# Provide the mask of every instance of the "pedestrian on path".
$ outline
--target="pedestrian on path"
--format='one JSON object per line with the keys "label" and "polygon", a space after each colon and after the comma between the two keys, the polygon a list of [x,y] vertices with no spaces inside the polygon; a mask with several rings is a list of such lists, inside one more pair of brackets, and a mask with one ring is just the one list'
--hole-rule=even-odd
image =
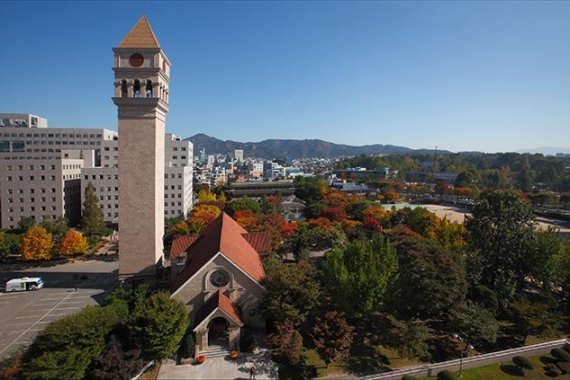
{"label": "pedestrian on path", "polygon": [[250,369],[250,375],[249,379],[251,379],[255,380],[256,379],[255,376],[256,369],[255,366],[252,366]]}

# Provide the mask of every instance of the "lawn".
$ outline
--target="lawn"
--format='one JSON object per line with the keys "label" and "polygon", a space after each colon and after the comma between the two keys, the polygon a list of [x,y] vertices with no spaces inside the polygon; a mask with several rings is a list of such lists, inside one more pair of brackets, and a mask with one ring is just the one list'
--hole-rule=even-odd
{"label": "lawn", "polygon": [[347,375],[348,371],[344,363],[338,363],[332,362],[327,368],[324,362],[317,353],[315,349],[311,349],[306,351],[306,364],[316,369],[317,377],[338,376]]}
{"label": "lawn", "polygon": [[[551,379],[552,377],[546,375],[543,367],[545,367],[545,362],[553,361],[553,358],[548,355],[538,356],[528,358],[533,365],[534,369],[525,371],[523,377],[517,368],[511,361],[465,370],[462,373],[461,380],[490,380],[525,379],[534,380]],[[570,380],[570,375],[566,374],[566,375],[557,376],[556,379],[565,380]],[[433,379],[437,377],[423,378],[426,379]]]}

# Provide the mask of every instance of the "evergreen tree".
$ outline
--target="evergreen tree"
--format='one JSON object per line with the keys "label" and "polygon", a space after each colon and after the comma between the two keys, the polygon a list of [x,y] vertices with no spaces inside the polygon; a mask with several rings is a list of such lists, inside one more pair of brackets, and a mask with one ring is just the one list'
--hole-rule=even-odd
{"label": "evergreen tree", "polygon": [[535,233],[535,218],[532,210],[528,203],[521,198],[519,193],[511,191],[484,192],[474,207],[472,216],[466,216],[465,225],[468,235],[468,240],[472,253],[468,261],[470,272],[474,280],[504,295],[521,288],[527,276],[533,274],[536,263],[534,259]]}
{"label": "evergreen tree", "polygon": [[100,234],[104,231],[105,225],[103,218],[103,213],[98,204],[97,196],[95,191],[95,187],[89,182],[85,190],[82,217],[82,225],[83,229],[88,236]]}

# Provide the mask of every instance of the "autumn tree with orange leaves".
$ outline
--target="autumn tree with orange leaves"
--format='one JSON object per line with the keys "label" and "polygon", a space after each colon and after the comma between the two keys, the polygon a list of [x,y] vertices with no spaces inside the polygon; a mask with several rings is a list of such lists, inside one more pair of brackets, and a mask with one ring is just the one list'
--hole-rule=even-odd
{"label": "autumn tree with orange leaves", "polygon": [[40,260],[49,260],[52,256],[53,241],[52,236],[46,229],[38,225],[33,225],[27,231],[22,239],[21,248],[22,258],[27,261]]}
{"label": "autumn tree with orange leaves", "polygon": [[78,254],[82,254],[87,251],[88,247],[87,239],[79,231],[73,230],[69,230],[62,239],[60,246],[60,253],[64,255]]}

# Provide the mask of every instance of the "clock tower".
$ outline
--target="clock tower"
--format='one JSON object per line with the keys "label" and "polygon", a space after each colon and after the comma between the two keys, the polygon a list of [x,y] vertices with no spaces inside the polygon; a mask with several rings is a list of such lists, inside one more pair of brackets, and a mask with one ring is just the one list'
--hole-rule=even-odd
{"label": "clock tower", "polygon": [[136,279],[154,281],[157,265],[161,264],[163,256],[164,212],[164,186],[165,126],[169,95],[170,62],[162,50],[146,17],[143,16],[117,47],[113,49],[114,54],[115,94],[112,100],[118,108],[119,172],[119,280]]}

